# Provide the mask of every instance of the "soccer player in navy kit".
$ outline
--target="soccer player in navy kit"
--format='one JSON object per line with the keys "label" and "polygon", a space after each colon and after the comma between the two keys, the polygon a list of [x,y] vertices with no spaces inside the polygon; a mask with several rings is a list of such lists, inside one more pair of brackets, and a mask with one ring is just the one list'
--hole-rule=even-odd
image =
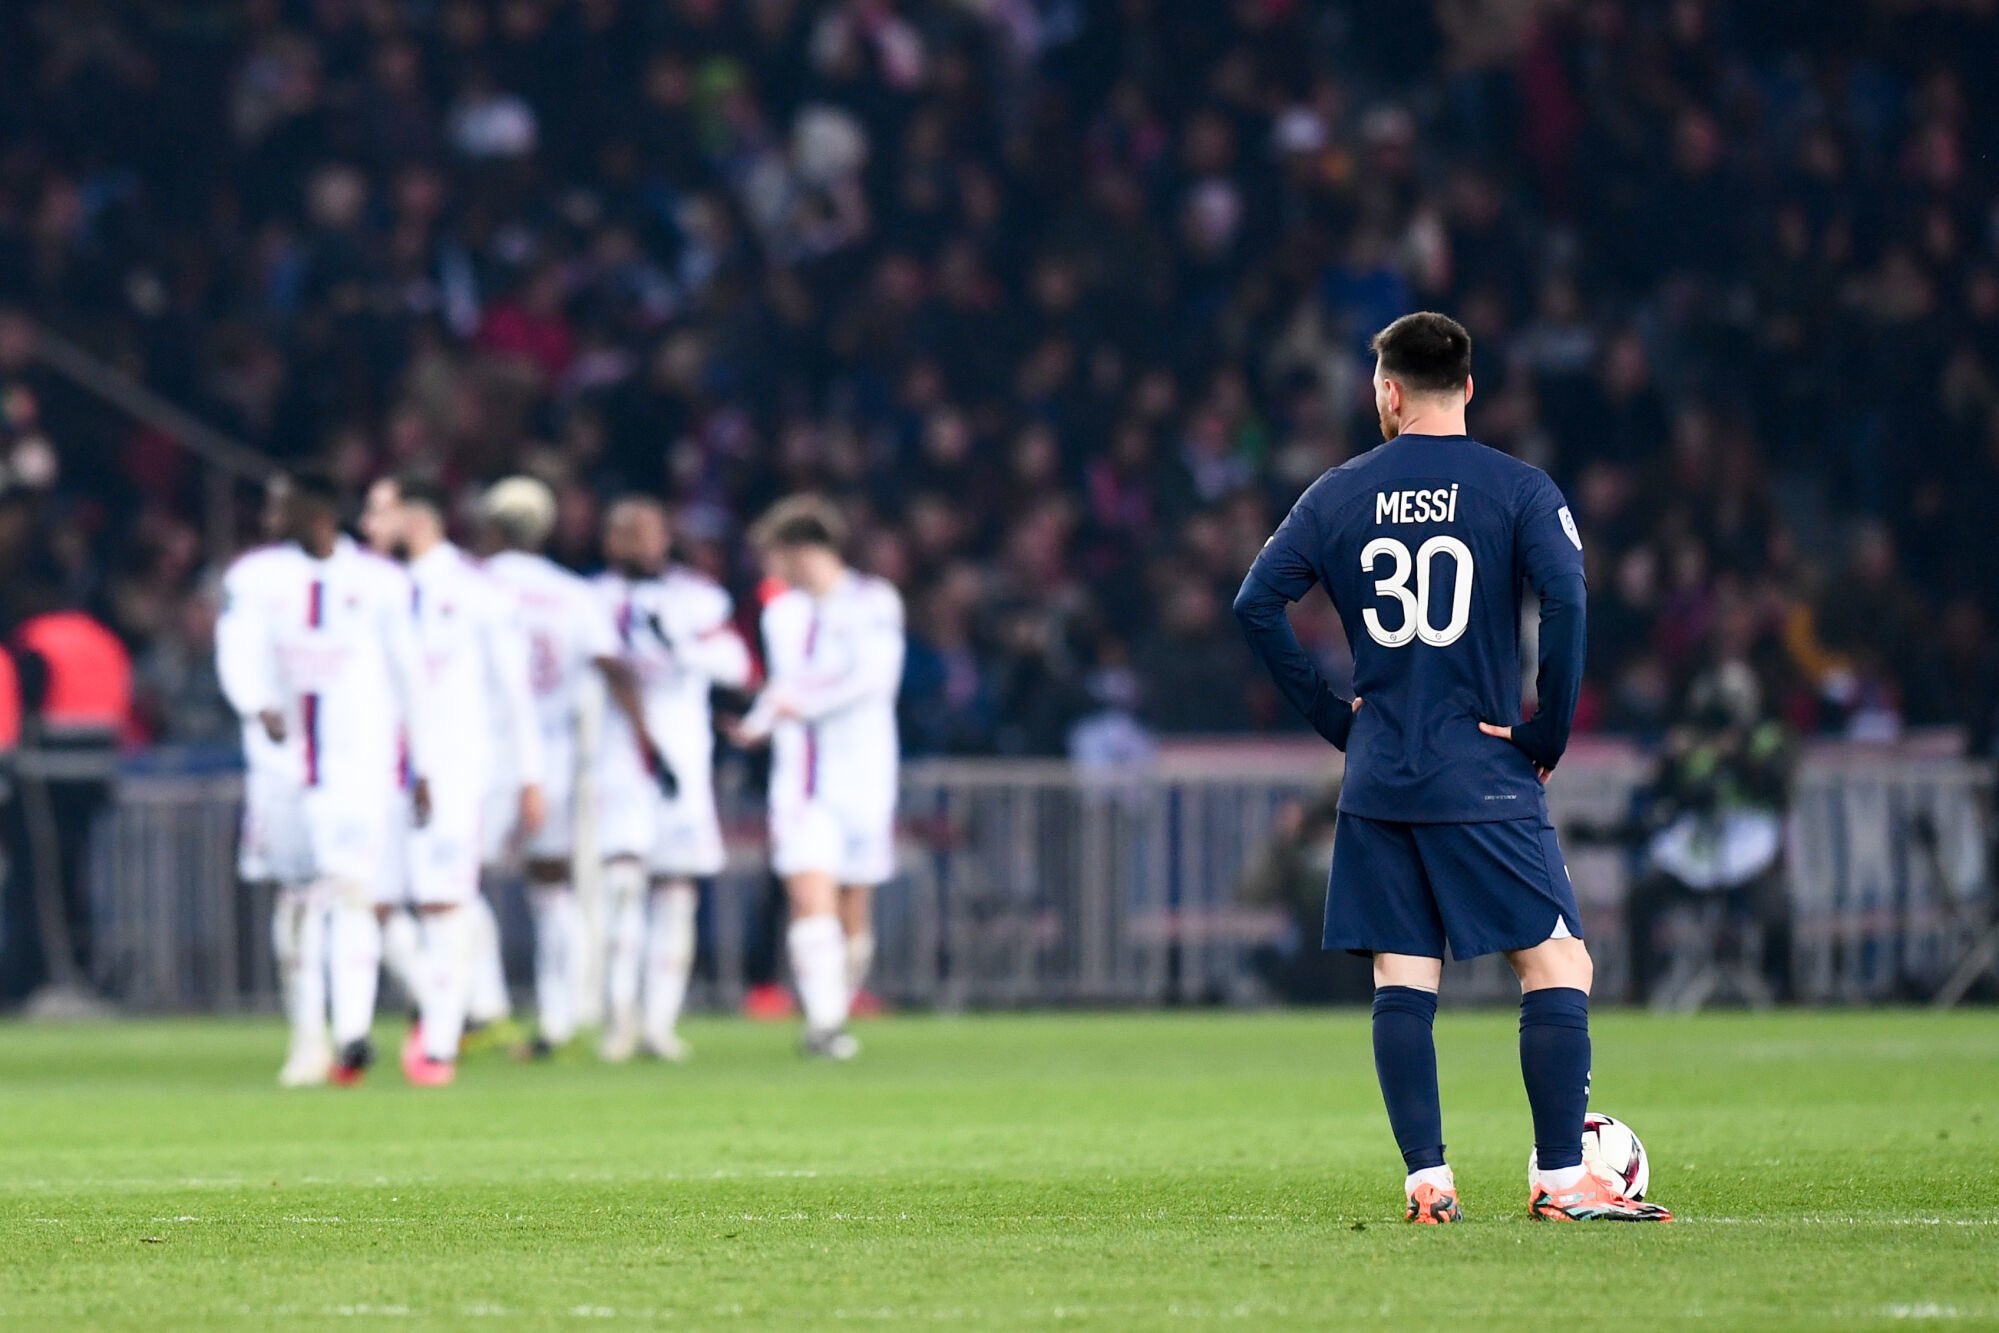
{"label": "soccer player in navy kit", "polygon": [[[1552,1221],[1670,1221],[1665,1208],[1627,1199],[1583,1168],[1580,1147],[1591,1071],[1587,1000],[1593,969],[1543,789],[1568,740],[1584,659],[1586,590],[1580,536],[1559,490],[1541,470],[1469,439],[1464,412],[1473,392],[1470,336],[1454,319],[1425,311],[1400,318],[1374,337],[1376,406],[1386,444],[1325,474],[1306,491],[1255,561],[1235,601],[1237,619],[1286,698],[1347,757],[1322,942],[1374,958],[1373,1040],[1378,1077],[1406,1171],[1407,1218],[1431,1224],[1462,1220],[1455,1185],[1445,1159],[1432,1027],[1446,944],[1457,959],[1502,951],[1522,983],[1520,1057],[1532,1114],[1538,1168],[1530,1185],[1530,1215]],[[1353,644],[1355,699],[1337,697],[1297,641],[1285,611],[1316,583],[1324,585]],[[1540,599],[1538,712],[1521,723],[1519,627],[1523,583]]]}

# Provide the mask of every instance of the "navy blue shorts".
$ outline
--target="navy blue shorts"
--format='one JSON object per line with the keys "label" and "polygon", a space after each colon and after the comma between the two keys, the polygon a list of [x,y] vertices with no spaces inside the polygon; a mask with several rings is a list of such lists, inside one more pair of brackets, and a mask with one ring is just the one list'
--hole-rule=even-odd
{"label": "navy blue shorts", "polygon": [[1409,823],[1374,820],[1342,812],[1338,816],[1324,927],[1323,947],[1367,955],[1382,952],[1443,959],[1447,942],[1453,959],[1528,948],[1565,933],[1580,938],[1583,933],[1574,893],[1552,823],[1542,816],[1493,822]]}

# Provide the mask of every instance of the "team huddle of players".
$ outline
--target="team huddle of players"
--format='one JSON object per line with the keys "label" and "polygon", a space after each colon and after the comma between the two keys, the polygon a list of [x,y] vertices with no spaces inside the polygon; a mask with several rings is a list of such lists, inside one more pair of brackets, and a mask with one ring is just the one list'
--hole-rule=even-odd
{"label": "team huddle of players", "polygon": [[[244,724],[246,791],[241,867],[245,880],[273,885],[273,938],[291,1036],[281,1084],[357,1083],[375,1058],[370,1040],[383,968],[414,998],[418,1015],[400,1056],[406,1077],[422,1087],[451,1083],[465,1028],[508,1016],[498,925],[480,884],[495,867],[524,872],[533,922],[537,1053],[574,1041],[585,1016],[602,1012],[605,1059],[688,1057],[677,1029],[695,954],[697,881],[722,871],[726,854],[714,795],[712,691],[750,689],[758,673],[726,591],[702,574],[671,563],[668,513],[649,497],[619,500],[604,519],[604,573],[586,580],[540,554],[558,516],[550,489],[524,476],[497,483],[478,502],[480,559],[450,541],[447,496],[423,479],[383,479],[369,491],[357,542],[342,532],[339,492],[324,478],[300,474],[273,487],[266,519],[274,541],[240,558],[227,573],[216,647],[223,688]],[[844,1060],[859,1050],[845,1023],[873,956],[872,889],[892,876],[898,749],[894,709],[904,650],[901,598],[892,586],[846,567],[838,512],[808,496],[778,503],[750,534],[780,592],[762,610],[765,677],[746,715],[725,725],[735,744],[770,747],[770,857],[789,897],[788,957],[806,1021],[805,1053]],[[602,861],[603,930],[588,932],[573,882],[582,845]]]}

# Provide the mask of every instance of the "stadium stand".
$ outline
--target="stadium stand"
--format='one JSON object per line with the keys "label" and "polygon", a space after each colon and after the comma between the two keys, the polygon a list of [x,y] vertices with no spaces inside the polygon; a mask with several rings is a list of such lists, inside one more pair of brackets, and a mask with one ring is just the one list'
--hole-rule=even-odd
{"label": "stadium stand", "polygon": [[[810,484],[841,497],[858,519],[861,562],[905,585],[916,631],[904,699],[913,752],[1059,754],[1080,722],[1132,714],[1162,733],[1292,727],[1227,624],[1226,597],[1283,506],[1320,470],[1372,445],[1364,338],[1406,308],[1455,310],[1479,338],[1477,432],[1553,470],[1583,521],[1595,588],[1584,728],[1656,734],[1706,667],[1750,665],[1770,711],[1804,733],[1870,737],[1951,725],[1989,752],[1998,686],[1990,625],[1999,584],[1999,210],[1993,206],[1999,28],[1988,4],[1795,0],[1354,0],[726,3],[722,0],[321,0],[130,4],[44,0],[0,11],[0,620],[51,590],[110,622],[134,651],[148,734],[192,742],[232,736],[206,665],[214,556],[203,548],[194,469],[170,441],[100,407],[34,360],[32,320],[70,336],[179,406],[281,459],[323,456],[356,488],[383,468],[428,467],[459,487],[527,466],[559,486],[564,557],[587,566],[597,507],[624,489],[665,490],[694,559],[746,588],[741,522],[782,490]],[[1335,665],[1345,650],[1324,606],[1300,612],[1310,646]]]}

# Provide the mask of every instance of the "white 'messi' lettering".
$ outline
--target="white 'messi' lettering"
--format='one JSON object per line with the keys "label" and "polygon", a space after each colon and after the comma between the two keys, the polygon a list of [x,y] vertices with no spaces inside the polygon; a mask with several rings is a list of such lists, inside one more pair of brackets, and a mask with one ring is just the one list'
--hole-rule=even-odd
{"label": "white 'messi' lettering", "polygon": [[1400,523],[1455,522],[1455,510],[1459,487],[1454,483],[1449,488],[1417,489],[1377,493],[1376,523]]}

